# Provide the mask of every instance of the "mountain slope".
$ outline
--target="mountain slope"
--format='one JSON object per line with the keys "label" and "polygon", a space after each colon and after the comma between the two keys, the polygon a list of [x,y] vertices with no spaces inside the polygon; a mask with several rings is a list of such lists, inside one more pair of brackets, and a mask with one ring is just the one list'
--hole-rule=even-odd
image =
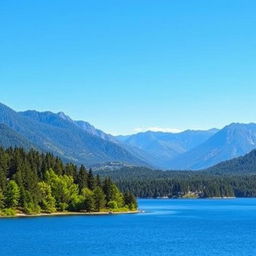
{"label": "mountain slope", "polygon": [[20,114],[33,120],[43,126],[41,127],[47,126],[47,130],[45,135],[59,148],[66,154],[64,155],[70,156],[77,161],[90,165],[98,163],[102,163],[110,161],[118,161],[133,164],[143,165],[146,164],[125,149],[114,143],[92,134],[88,132],[84,129],[79,126],[76,122],[61,113],[56,114],[49,112],[26,111],[21,113]]}
{"label": "mountain slope", "polygon": [[249,153],[243,156],[239,157],[226,161],[220,163],[214,166],[209,168],[204,171],[216,174],[231,174],[229,173],[236,174],[241,174],[256,173],[256,150],[254,150]]}
{"label": "mountain slope", "polygon": [[170,167],[169,164],[170,160],[187,151],[195,147],[204,142],[208,139],[218,131],[217,129],[212,129],[207,131],[198,131],[188,130],[180,133],[176,133],[154,132],[150,131],[133,135],[127,136],[118,136],[116,137],[118,140],[126,145],[130,146],[133,150],[137,149],[151,165],[166,169]]}
{"label": "mountain slope", "polygon": [[145,165],[145,163],[129,152],[115,143],[103,139],[97,136],[92,135],[81,128],[72,120],[66,116],[64,117],[63,113],[56,114],[49,112],[45,112],[41,113],[36,111],[17,112],[2,104],[0,104],[0,123],[3,123],[35,145],[44,151],[49,151],[61,157],[66,160],[81,163],[88,165],[112,161],[118,161],[132,164]]}
{"label": "mountain slope", "polygon": [[14,131],[7,126],[3,124],[0,124],[0,143],[1,147],[7,148],[10,147],[21,147],[25,149],[36,148],[34,145],[25,138]]}
{"label": "mountain slope", "polygon": [[216,164],[223,161],[243,155],[247,153],[256,148],[256,124],[244,124],[234,123],[225,127],[210,138],[205,142],[197,147],[185,153],[170,161],[170,169],[190,169],[195,170],[200,169],[207,168]]}
{"label": "mountain slope", "polygon": [[98,129],[97,129],[89,123],[84,121],[75,121],[73,122],[88,133],[95,136],[99,137],[105,140],[112,141],[110,142],[118,143],[118,140],[113,136],[109,134],[107,134],[102,131]]}

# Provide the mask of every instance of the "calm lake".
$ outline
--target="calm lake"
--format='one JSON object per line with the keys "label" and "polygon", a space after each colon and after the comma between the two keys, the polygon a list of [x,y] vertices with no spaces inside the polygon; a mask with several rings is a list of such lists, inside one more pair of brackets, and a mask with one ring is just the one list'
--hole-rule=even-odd
{"label": "calm lake", "polygon": [[230,199],[226,200],[139,200],[140,209],[145,210],[146,213],[131,215],[105,216],[83,216],[61,217],[22,218],[10,219],[0,219],[0,256],[42,256],[46,255],[53,256],[104,255],[114,256],[129,255],[133,256],[138,255],[142,256],[147,255],[161,256],[168,255],[178,256],[182,255],[187,256],[214,255],[223,256],[256,256],[256,199]]}

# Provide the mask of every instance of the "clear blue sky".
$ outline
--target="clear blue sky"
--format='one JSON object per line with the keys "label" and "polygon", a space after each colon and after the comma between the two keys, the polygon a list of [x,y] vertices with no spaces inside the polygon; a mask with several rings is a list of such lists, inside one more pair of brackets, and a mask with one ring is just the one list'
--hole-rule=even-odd
{"label": "clear blue sky", "polygon": [[0,11],[0,101],[17,110],[34,109],[40,110],[63,111],[75,119],[83,119],[108,132],[119,134],[131,133],[137,128],[158,127],[179,129],[221,127],[232,122],[256,122],[256,1],[238,0],[115,0],[81,0],[77,1],[57,0],[22,1],[2,0]]}

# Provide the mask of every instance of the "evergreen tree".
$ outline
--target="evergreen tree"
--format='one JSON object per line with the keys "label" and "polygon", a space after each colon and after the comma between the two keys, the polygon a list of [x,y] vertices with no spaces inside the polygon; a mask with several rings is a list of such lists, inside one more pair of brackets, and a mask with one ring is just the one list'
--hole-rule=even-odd
{"label": "evergreen tree", "polygon": [[[106,207],[113,210],[124,206],[122,194],[109,178],[103,185],[99,176],[94,176],[91,170],[88,174],[84,166],[82,166],[78,169],[74,164],[65,164],[58,158],[49,153],[44,154],[33,150],[27,152],[19,148],[9,148],[5,150],[0,147],[0,203],[1,213],[9,215],[16,213],[16,208],[28,214],[33,214],[41,212],[45,212],[50,213],[58,210],[83,211],[98,211]],[[108,202],[104,199],[108,197]]]}
{"label": "evergreen tree", "polygon": [[101,187],[101,183],[100,176],[97,174],[96,176],[95,185]]}
{"label": "evergreen tree", "polygon": [[82,191],[82,195],[84,199],[83,208],[83,210],[85,210],[89,212],[91,212],[95,210],[95,200],[93,192],[89,189],[88,188],[84,188]]}
{"label": "evergreen tree", "polygon": [[95,182],[93,174],[91,169],[90,168],[88,175],[88,187],[90,190],[94,190],[95,186]]}
{"label": "evergreen tree", "polygon": [[8,184],[5,193],[4,198],[5,196],[5,204],[6,208],[13,208],[17,207],[19,202],[20,196],[20,190],[18,186],[15,181],[11,180]]}
{"label": "evergreen tree", "polygon": [[124,202],[127,207],[131,210],[137,209],[137,203],[136,199],[132,193],[128,192],[124,193]]}
{"label": "evergreen tree", "polygon": [[108,177],[104,179],[103,186],[103,190],[106,197],[106,201],[107,203],[112,200],[112,194],[111,187],[112,183],[109,177]]}
{"label": "evergreen tree", "polygon": [[0,191],[0,210],[4,208],[4,196],[1,190]]}
{"label": "evergreen tree", "polygon": [[94,190],[93,193],[94,194],[95,208],[96,211],[100,211],[101,209],[105,207],[105,196],[102,189],[100,189],[102,188],[97,186]]}
{"label": "evergreen tree", "polygon": [[0,149],[0,188],[3,192],[5,190],[7,183],[7,181],[6,177],[7,179],[8,167],[8,154],[5,153],[3,149]]}
{"label": "evergreen tree", "polygon": [[77,183],[79,187],[79,190],[81,193],[82,189],[83,189],[87,187],[88,185],[88,174],[84,166],[82,164],[79,170],[79,172],[77,176]]}
{"label": "evergreen tree", "polygon": [[124,198],[122,194],[119,190],[115,184],[111,184],[110,190],[111,192],[111,197],[110,199],[113,203],[113,201],[116,202],[117,206],[117,208],[120,208],[124,206]]}

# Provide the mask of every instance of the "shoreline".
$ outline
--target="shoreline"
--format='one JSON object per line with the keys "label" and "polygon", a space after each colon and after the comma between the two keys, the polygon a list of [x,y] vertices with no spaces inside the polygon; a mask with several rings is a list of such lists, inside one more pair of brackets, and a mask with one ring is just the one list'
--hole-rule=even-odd
{"label": "shoreline", "polygon": [[[217,199],[236,199],[241,198],[239,197],[205,197],[207,198],[200,197],[202,198],[198,197],[175,197],[171,198],[165,197],[160,197],[156,198],[150,197],[148,198],[138,198],[138,200],[148,200],[146,199],[155,200],[209,200],[214,199],[212,200]],[[242,198],[251,198],[253,197],[240,197]]]}
{"label": "shoreline", "polygon": [[112,215],[131,214],[135,214],[143,212],[139,210],[134,210],[136,211],[132,211],[114,212],[110,212],[112,211],[106,212],[64,212],[46,213],[33,214],[17,213],[16,215],[10,216],[1,216],[0,214],[0,219],[3,218],[20,218],[39,217],[47,217],[66,216],[101,216]]}

